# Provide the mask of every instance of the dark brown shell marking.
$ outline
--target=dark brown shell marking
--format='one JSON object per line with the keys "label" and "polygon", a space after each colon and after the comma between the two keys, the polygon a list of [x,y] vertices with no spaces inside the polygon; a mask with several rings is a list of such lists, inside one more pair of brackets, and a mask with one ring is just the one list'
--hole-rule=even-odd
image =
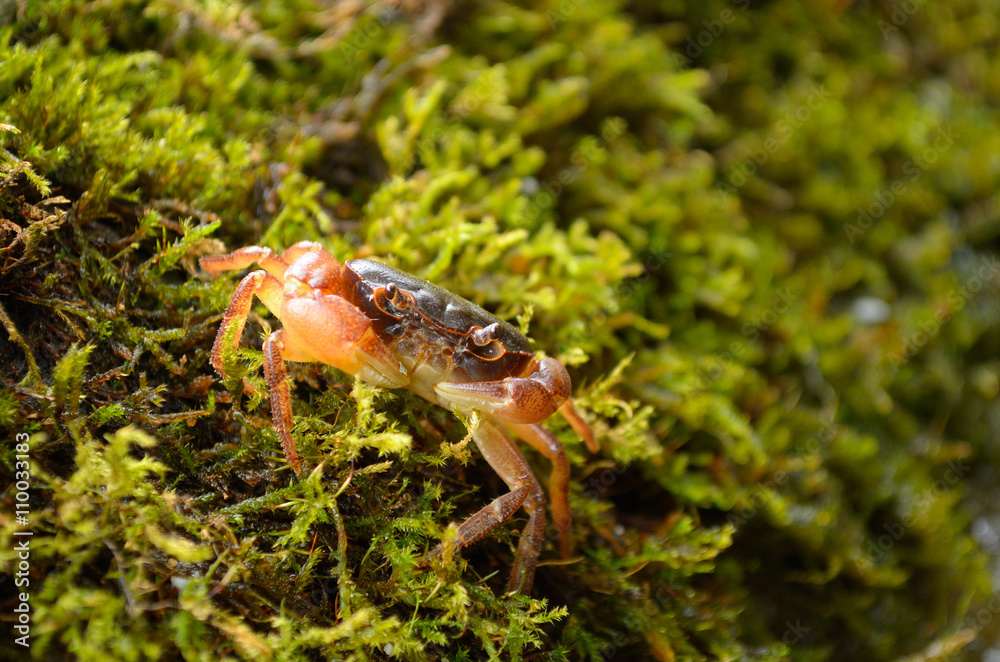
{"label": "dark brown shell marking", "polygon": [[368,317],[377,336],[398,356],[412,356],[420,363],[431,363],[447,380],[461,383],[498,380],[521,375],[535,356],[528,340],[511,325],[497,318],[478,306],[438,286],[384,264],[366,259],[356,259],[346,262],[344,295]]}

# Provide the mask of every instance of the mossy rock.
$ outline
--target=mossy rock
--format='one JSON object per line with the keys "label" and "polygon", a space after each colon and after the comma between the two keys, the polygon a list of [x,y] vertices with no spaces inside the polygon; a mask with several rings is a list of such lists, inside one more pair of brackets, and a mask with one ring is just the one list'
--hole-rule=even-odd
{"label": "mossy rock", "polygon": [[[998,7],[986,1],[783,4],[559,2],[364,3],[67,0],[45,4],[0,2],[0,323],[0,424],[5,511],[0,537],[7,582],[30,597],[30,651],[8,636],[3,650],[40,659],[979,660],[998,635],[990,569],[998,550],[993,486],[1000,466],[1000,223]],[[297,479],[280,456],[260,368],[260,341],[276,321],[255,308],[231,379],[221,384],[207,359],[235,279],[208,279],[197,258],[252,243],[281,249],[303,239],[319,241],[339,258],[375,257],[466,297],[526,330],[535,347],[570,367],[578,407],[595,431],[602,451],[591,455],[565,422],[548,422],[572,460],[573,556],[564,563],[550,539],[531,596],[504,594],[521,515],[447,562],[424,568],[419,560],[461,520],[507,489],[482,459],[464,447],[469,423],[408,393],[379,390],[326,366],[291,363],[296,440],[313,473]],[[29,570],[18,567],[19,513],[28,513]],[[545,459],[526,451],[539,476],[549,473]]]}

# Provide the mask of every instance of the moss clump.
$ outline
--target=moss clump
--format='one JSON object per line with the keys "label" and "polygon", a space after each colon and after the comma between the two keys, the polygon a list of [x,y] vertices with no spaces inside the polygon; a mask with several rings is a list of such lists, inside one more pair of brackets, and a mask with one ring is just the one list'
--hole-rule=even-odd
{"label": "moss clump", "polygon": [[[1000,419],[1000,288],[996,102],[999,28],[987,2],[756,7],[714,0],[694,6],[613,2],[409,4],[67,1],[0,10],[0,316],[8,341],[0,346],[0,430],[30,436],[32,654],[40,659],[646,659],[671,660],[974,659],[995,637],[988,565],[995,514],[987,496],[1000,459],[992,422]],[[519,521],[429,571],[417,561],[460,521],[505,487],[464,445],[468,424],[408,393],[378,390],[321,365],[293,365],[296,441],[314,473],[295,481],[279,458],[260,372],[259,336],[273,322],[256,316],[226,386],[215,380],[207,355],[233,280],[208,281],[195,265],[199,255],[252,243],[281,248],[303,239],[319,240],[339,257],[373,256],[420,275],[521,324],[539,349],[567,363],[603,452],[591,457],[567,425],[550,421],[573,462],[574,559],[541,566],[532,596],[502,595]],[[15,448],[0,452],[5,501],[15,500]],[[4,516],[0,556],[11,567],[17,520]]]}

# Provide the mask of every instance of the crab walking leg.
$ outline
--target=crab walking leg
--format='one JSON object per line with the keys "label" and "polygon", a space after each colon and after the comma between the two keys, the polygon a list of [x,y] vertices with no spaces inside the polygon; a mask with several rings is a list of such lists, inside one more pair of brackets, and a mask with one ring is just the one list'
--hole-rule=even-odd
{"label": "crab walking leg", "polygon": [[[510,518],[523,505],[530,490],[529,486],[523,485],[499,497],[463,522],[457,529],[455,544],[459,549],[463,548],[476,542],[486,535],[492,530]],[[443,545],[439,544],[427,554],[427,560],[442,556],[444,551]]]}
{"label": "crab walking leg", "polygon": [[553,520],[560,537],[560,553],[563,558],[569,557],[569,534],[571,522],[571,516],[568,497],[570,474],[570,466],[563,446],[553,434],[538,424],[525,425],[521,424],[509,424],[510,428],[516,435],[535,448],[553,464],[548,486]]}
{"label": "crab walking leg", "polygon": [[324,250],[321,244],[315,242],[305,241],[301,241],[291,246],[282,254],[281,259],[286,263],[290,265],[299,257],[305,253],[312,251],[317,251]]}
{"label": "crab walking leg", "polygon": [[[522,505],[529,514],[529,520],[522,534],[508,585],[508,591],[529,593],[532,585],[544,536],[545,517],[543,505],[544,499],[541,488],[524,457],[514,443],[504,431],[489,421],[484,421],[475,434],[474,438],[484,458],[511,489],[509,493],[500,497],[465,521],[458,529],[456,545],[461,548],[477,541],[498,525],[510,518]],[[433,557],[441,554],[443,548],[439,545],[428,556]]]}
{"label": "crab walking leg", "polygon": [[269,335],[263,344],[263,365],[265,377],[269,387],[271,398],[272,419],[286,458],[296,474],[301,474],[301,458],[297,452],[291,433],[293,417],[292,412],[290,391],[287,381],[287,374],[285,360],[302,360],[306,358],[293,348],[286,347],[284,330],[278,330]]}
{"label": "crab walking leg", "polygon": [[529,488],[522,505],[529,515],[529,520],[522,533],[508,585],[508,591],[527,593],[531,590],[544,538],[545,519],[543,491],[524,457],[510,438],[502,429],[489,421],[485,421],[481,425],[474,438],[483,456],[512,490],[523,487]]}
{"label": "crab walking leg", "polygon": [[225,255],[212,255],[203,257],[198,261],[202,268],[211,273],[215,273],[223,271],[244,269],[256,263],[263,269],[277,278],[282,278],[290,263],[283,258],[277,256],[272,249],[256,246],[242,248]]}
{"label": "crab walking leg", "polygon": [[585,442],[590,452],[595,453],[599,451],[600,447],[598,443],[595,439],[592,431],[589,426],[579,415],[574,408],[572,400],[568,399],[557,409],[568,422],[572,428]]}
{"label": "crab walking leg", "polygon": [[243,329],[252,306],[253,297],[255,293],[272,313],[280,312],[283,290],[282,284],[274,276],[263,270],[258,270],[249,274],[242,280],[232,296],[219,328],[212,350],[210,362],[220,375],[225,378],[222,356],[225,338],[230,328],[234,328],[232,344],[234,351],[238,348]]}

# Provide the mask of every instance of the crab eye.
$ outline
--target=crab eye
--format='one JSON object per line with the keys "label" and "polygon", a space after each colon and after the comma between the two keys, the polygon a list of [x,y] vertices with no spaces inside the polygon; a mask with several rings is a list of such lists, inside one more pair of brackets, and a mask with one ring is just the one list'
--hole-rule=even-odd
{"label": "crab eye", "polygon": [[499,359],[507,353],[507,351],[503,344],[497,340],[492,340],[484,345],[474,348],[470,348],[473,354],[482,359],[491,361]]}
{"label": "crab eye", "polygon": [[392,305],[399,310],[405,310],[408,306],[409,302],[406,296],[402,292],[398,286],[391,282],[389,282],[384,287],[385,294]]}
{"label": "crab eye", "polygon": [[485,327],[476,329],[471,333],[473,342],[478,346],[484,346],[498,338],[499,334],[499,323],[494,323]]}
{"label": "crab eye", "polygon": [[506,349],[499,339],[501,329],[499,323],[494,323],[484,327],[478,328],[474,328],[469,335],[471,342],[470,351],[475,355],[484,360],[494,360],[498,359],[506,353]]}

